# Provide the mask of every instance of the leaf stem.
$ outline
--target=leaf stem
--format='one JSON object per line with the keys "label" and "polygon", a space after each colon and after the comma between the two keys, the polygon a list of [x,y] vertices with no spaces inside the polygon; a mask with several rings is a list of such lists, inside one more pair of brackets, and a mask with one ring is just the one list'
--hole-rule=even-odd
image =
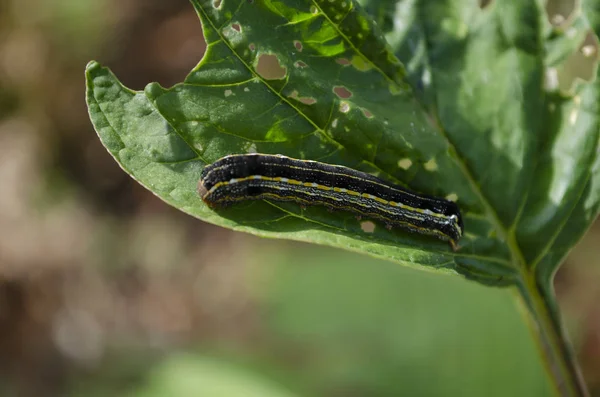
{"label": "leaf stem", "polygon": [[572,348],[561,323],[559,314],[555,299],[553,288],[544,288],[535,281],[535,276],[526,271],[521,274],[521,279],[518,284],[518,291],[521,299],[526,306],[530,327],[534,333],[545,362],[547,369],[555,383],[556,388],[560,396],[567,397],[589,397],[589,393],[577,362],[573,353]]}

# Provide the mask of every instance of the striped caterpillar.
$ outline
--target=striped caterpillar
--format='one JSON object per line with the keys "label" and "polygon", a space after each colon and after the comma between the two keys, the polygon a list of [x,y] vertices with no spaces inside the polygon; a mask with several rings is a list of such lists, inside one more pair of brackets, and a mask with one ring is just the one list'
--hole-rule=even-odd
{"label": "striped caterpillar", "polygon": [[257,154],[243,154],[226,156],[205,167],[198,185],[198,192],[203,200],[209,207],[213,208],[244,200],[259,200],[292,201],[304,205],[322,205],[330,208],[345,210],[369,218],[381,221],[389,228],[397,226],[410,231],[432,236],[448,241],[455,251],[463,232],[463,223],[459,208],[454,202],[440,198],[415,193],[366,173],[342,166],[306,160],[301,160],[279,155]]}

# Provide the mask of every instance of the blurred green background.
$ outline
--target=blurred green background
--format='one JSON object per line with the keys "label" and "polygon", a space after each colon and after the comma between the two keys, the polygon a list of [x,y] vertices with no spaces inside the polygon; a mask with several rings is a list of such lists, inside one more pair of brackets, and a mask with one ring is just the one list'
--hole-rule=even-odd
{"label": "blurred green background", "polygon": [[[204,48],[200,24],[188,0],[0,0],[0,271],[0,396],[287,396],[552,396],[551,387],[522,311],[510,290],[483,287],[459,278],[426,273],[342,251],[234,233],[200,222],[167,206],[123,173],[99,142],[88,119],[84,98],[84,66],[92,58],[110,67],[126,85],[137,90],[154,80],[167,87],[180,81],[201,58]],[[600,226],[596,224],[571,254],[557,276],[556,288],[577,355],[593,394],[600,396]],[[577,53],[561,72],[563,88],[575,73],[586,77]],[[572,8],[570,2],[548,4],[550,19],[556,22]]]}

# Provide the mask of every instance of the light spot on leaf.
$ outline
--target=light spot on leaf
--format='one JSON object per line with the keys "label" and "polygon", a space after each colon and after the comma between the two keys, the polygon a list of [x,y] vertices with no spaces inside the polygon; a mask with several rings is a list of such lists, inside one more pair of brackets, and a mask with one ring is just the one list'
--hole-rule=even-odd
{"label": "light spot on leaf", "polygon": [[431,83],[431,71],[428,69],[424,69],[422,75],[422,82],[425,86],[429,86]]}
{"label": "light spot on leaf", "polygon": [[389,84],[389,88],[390,94],[395,95],[393,96],[401,94],[403,92],[400,86],[392,83],[393,84]]}
{"label": "light spot on leaf", "polygon": [[303,46],[301,42],[297,40],[294,40],[294,47],[300,52],[302,52],[303,48]]}
{"label": "light spot on leaf", "polygon": [[448,18],[444,18],[441,23],[442,30],[448,34],[448,36],[458,39],[464,39],[468,32],[468,27],[465,23],[458,19]]}
{"label": "light spot on leaf", "polygon": [[302,61],[296,61],[294,64],[295,67],[298,68],[306,68],[308,65]]}
{"label": "light spot on leaf", "polygon": [[302,103],[307,105],[311,105],[317,102],[316,98],[310,97],[303,97],[299,96],[298,90],[294,90],[288,97],[296,100]]}
{"label": "light spot on leaf", "polygon": [[413,164],[411,159],[407,158],[403,158],[398,161],[398,167],[403,169],[404,170],[408,170],[412,165]]}
{"label": "light spot on leaf", "polygon": [[318,8],[314,5],[310,7],[310,11],[314,16],[314,14],[318,14],[319,12]]}
{"label": "light spot on leaf", "polygon": [[249,92],[250,91],[249,87],[245,87],[244,90],[244,92]]}
{"label": "light spot on leaf", "polygon": [[550,91],[553,91],[557,89],[559,85],[559,81],[558,72],[556,68],[548,68],[546,69],[545,78],[545,88]]}
{"label": "light spot on leaf", "polygon": [[225,97],[229,97],[233,93],[232,90],[228,89],[224,91],[224,95]]}
{"label": "light spot on leaf", "polygon": [[563,15],[559,14],[554,14],[550,19],[550,20],[552,24],[557,26],[562,24],[565,22],[565,18]]}
{"label": "light spot on leaf", "polygon": [[596,49],[595,46],[591,45],[584,45],[581,49],[582,54],[586,57],[591,57],[596,53]]}
{"label": "light spot on leaf", "polygon": [[365,117],[369,118],[373,118],[374,117],[372,113],[368,110],[364,108],[361,109]]}
{"label": "light spot on leaf", "polygon": [[343,99],[347,99],[351,97],[352,97],[353,93],[346,88],[347,87],[341,86],[335,86],[333,87],[333,91],[339,98]]}
{"label": "light spot on leaf", "polygon": [[354,55],[352,59],[352,64],[357,70],[362,71],[367,71],[371,69],[372,65],[361,56],[359,55]]}
{"label": "light spot on leaf", "polygon": [[346,113],[350,110],[350,106],[348,102],[342,101],[340,104],[340,112],[345,113]]}
{"label": "light spot on leaf", "polygon": [[580,105],[581,101],[581,97],[578,95],[577,95],[573,97],[573,101],[576,105]]}
{"label": "light spot on leaf", "polygon": [[446,196],[446,199],[450,201],[455,202],[458,200],[458,195],[455,193],[451,193]]}
{"label": "light spot on leaf", "polygon": [[375,230],[375,226],[374,222],[370,221],[365,221],[361,222],[361,228],[363,232],[368,233],[373,233]]}
{"label": "light spot on leaf", "polygon": [[336,118],[332,121],[331,126],[334,128],[336,128],[338,124],[338,119]]}
{"label": "light spot on leaf", "polygon": [[238,31],[235,30],[232,25],[228,25],[224,27],[223,26],[222,32],[224,36],[230,40],[237,36],[238,32]]}
{"label": "light spot on leaf", "polygon": [[248,143],[246,147],[246,153],[257,153],[257,148],[255,144],[253,143]]}
{"label": "light spot on leaf", "polygon": [[570,112],[569,117],[569,121],[572,125],[576,124],[576,123],[578,116],[578,110],[576,109],[574,109]]}
{"label": "light spot on leaf", "polygon": [[425,171],[426,170],[432,172],[437,171],[438,169],[438,165],[435,159],[433,158],[432,158],[424,164]]}
{"label": "light spot on leaf", "polygon": [[287,72],[287,68],[281,65],[276,55],[272,54],[262,54],[258,57],[258,61],[256,67],[256,72],[262,77],[267,80],[279,80],[285,78]]}
{"label": "light spot on leaf", "polygon": [[351,62],[346,58],[337,58],[336,61],[336,63],[341,64],[339,65],[347,66],[351,64]]}

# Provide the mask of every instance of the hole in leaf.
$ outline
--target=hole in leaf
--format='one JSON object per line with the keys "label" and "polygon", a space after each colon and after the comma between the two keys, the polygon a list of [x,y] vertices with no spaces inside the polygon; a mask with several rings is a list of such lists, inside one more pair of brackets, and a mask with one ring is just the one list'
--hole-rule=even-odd
{"label": "hole in leaf", "polygon": [[303,48],[303,46],[301,42],[296,40],[294,42],[294,47],[300,52],[302,52]]}
{"label": "hole in leaf", "polygon": [[546,4],[546,15],[551,24],[555,26],[560,26],[564,24],[568,21],[575,10],[575,0],[569,0],[567,1],[548,1]]}
{"label": "hole in leaf", "polygon": [[373,116],[373,114],[368,110],[364,108],[361,109],[366,118],[372,118]]}
{"label": "hole in leaf", "polygon": [[251,51],[255,51],[256,49],[256,47],[254,43],[250,43],[249,46],[249,48]]}
{"label": "hole in leaf", "polygon": [[242,29],[240,24],[236,23],[232,23],[231,27],[238,32],[241,32]]}
{"label": "hole in leaf", "polygon": [[351,97],[352,97],[352,92],[347,89],[346,87],[342,86],[335,86],[333,87],[333,91],[339,98],[343,99],[347,99]]}
{"label": "hole in leaf", "polygon": [[311,97],[301,97],[297,99],[302,103],[306,104],[307,105],[311,105],[317,102],[317,100]]}
{"label": "hole in leaf", "polygon": [[296,100],[302,103],[307,105],[311,105],[317,102],[316,98],[310,97],[303,97],[299,96],[298,90],[294,90],[288,97]]}
{"label": "hole in leaf", "polygon": [[375,226],[374,222],[370,221],[363,221],[365,222],[361,222],[361,228],[363,232],[369,233],[373,233],[375,230]]}
{"label": "hole in leaf", "polygon": [[267,80],[277,80],[282,79],[286,76],[287,68],[281,65],[276,55],[272,54],[262,54],[258,57],[258,61],[256,67],[256,72],[262,77]]}
{"label": "hole in leaf", "polygon": [[308,65],[305,63],[301,61],[298,61],[294,63],[295,67],[300,68],[306,68]]}
{"label": "hole in leaf", "polygon": [[213,7],[217,9],[219,9],[222,3],[222,0],[214,0],[213,3]]}
{"label": "hole in leaf", "polygon": [[[566,92],[570,91],[577,80],[592,81],[595,77],[595,71],[599,60],[598,53],[599,44],[595,34],[590,31],[577,51],[573,52],[564,62],[555,69],[555,73],[554,88],[558,87],[561,91]],[[548,84],[548,72],[546,75],[546,84]]]}
{"label": "hole in leaf", "polygon": [[351,64],[350,60],[349,60],[346,58],[337,58],[336,61],[336,63],[341,64],[339,65],[347,66]]}

